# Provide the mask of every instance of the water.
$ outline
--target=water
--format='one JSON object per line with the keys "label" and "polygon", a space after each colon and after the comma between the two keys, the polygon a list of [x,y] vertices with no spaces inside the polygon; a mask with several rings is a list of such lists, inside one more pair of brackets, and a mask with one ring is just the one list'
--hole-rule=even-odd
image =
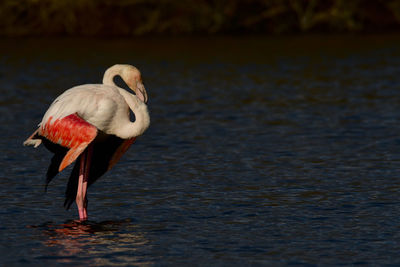
{"label": "water", "polygon": [[[371,265],[400,264],[400,201],[400,152],[399,122],[400,112],[400,69],[399,36],[319,36],[297,37],[233,37],[121,40],[95,40],[81,39],[3,40],[0,44],[0,125],[2,136],[0,143],[0,225],[1,265],[86,265],[95,266],[124,265],[225,265]],[[68,212],[62,207],[66,183],[70,168],[52,182],[47,193],[43,193],[44,175],[51,155],[43,148],[34,149],[22,147],[23,140],[30,135],[53,99],[66,89],[79,84],[100,82],[105,69],[115,63],[131,63],[142,71],[150,102],[152,125],[114,168],[89,189],[89,221],[84,223],[74,221],[78,216],[75,206]]]}

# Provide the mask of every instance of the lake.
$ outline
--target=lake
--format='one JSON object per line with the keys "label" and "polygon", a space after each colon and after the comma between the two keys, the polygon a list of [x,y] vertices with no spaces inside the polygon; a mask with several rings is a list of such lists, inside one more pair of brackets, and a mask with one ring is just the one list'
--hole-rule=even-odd
{"label": "lake", "polygon": [[[312,36],[160,38],[122,39],[3,39],[0,43],[0,127],[2,135],[0,161],[0,266],[32,265],[108,266],[113,265],[162,266],[193,265],[206,266],[281,265],[369,265],[400,264],[400,136],[400,35],[312,35]],[[130,63],[141,70],[149,98],[151,126],[137,141],[114,168],[88,189],[89,221],[79,223],[75,204],[68,212],[63,207],[65,188],[71,167],[60,173],[44,192],[45,174],[52,154],[42,147],[36,149],[22,146],[22,142],[34,131],[53,99],[72,86],[88,83],[100,83],[106,68],[117,63]]]}

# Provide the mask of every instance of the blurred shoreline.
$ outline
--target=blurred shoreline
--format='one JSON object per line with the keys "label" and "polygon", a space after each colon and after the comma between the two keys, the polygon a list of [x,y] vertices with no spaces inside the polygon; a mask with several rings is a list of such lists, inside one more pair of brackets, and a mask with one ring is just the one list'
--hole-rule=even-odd
{"label": "blurred shoreline", "polygon": [[123,0],[119,1],[105,0],[78,0],[74,1],[64,0],[5,0],[0,3],[0,37],[38,37],[42,36],[53,37],[67,36],[80,37],[97,37],[112,38],[142,36],[186,36],[231,35],[270,35],[315,34],[362,33],[395,33],[400,32],[400,0],[360,0],[356,1],[334,0],[240,0],[188,1],[160,0]]}

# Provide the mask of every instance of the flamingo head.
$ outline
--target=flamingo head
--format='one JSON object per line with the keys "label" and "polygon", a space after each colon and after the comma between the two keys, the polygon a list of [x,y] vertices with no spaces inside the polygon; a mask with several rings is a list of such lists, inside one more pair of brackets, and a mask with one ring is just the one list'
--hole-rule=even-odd
{"label": "flamingo head", "polygon": [[128,86],[128,87],[134,91],[136,95],[142,102],[147,103],[148,99],[147,93],[143,84],[140,71],[135,67],[130,65],[126,65],[121,74],[121,76]]}

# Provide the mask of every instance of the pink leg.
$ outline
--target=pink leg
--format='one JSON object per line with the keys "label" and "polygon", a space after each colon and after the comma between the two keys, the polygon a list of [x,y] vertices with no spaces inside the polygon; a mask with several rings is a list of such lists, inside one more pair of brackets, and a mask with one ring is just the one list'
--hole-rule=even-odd
{"label": "pink leg", "polygon": [[87,203],[88,203],[86,195],[87,190],[87,186],[89,174],[91,160],[92,154],[92,145],[89,145],[87,149],[80,157],[80,166],[78,186],[77,192],[76,201],[78,207],[79,217],[81,221],[86,220],[87,220],[88,217],[87,212]]}
{"label": "pink leg", "polygon": [[76,203],[78,208],[79,216],[80,220],[85,220],[85,216],[84,211],[85,207],[84,206],[84,201],[86,197],[86,185],[88,184],[83,182],[84,178],[85,162],[86,154],[86,150],[80,157],[80,166],[79,177],[77,193],[76,198]]}

